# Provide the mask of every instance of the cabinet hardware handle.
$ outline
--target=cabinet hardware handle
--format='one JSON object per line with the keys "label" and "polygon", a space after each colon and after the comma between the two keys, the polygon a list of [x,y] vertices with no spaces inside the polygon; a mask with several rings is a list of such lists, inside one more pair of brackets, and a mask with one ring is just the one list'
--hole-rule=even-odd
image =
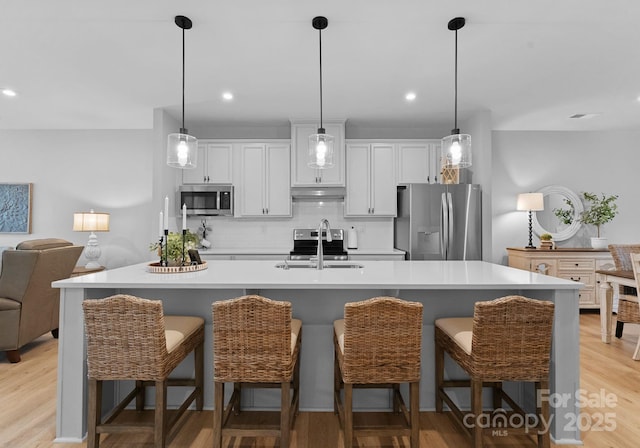
{"label": "cabinet hardware handle", "polygon": [[269,210],[267,207],[266,212],[266,214],[269,214]]}
{"label": "cabinet hardware handle", "polygon": [[575,263],[575,266],[578,267],[579,265],[579,263]]}

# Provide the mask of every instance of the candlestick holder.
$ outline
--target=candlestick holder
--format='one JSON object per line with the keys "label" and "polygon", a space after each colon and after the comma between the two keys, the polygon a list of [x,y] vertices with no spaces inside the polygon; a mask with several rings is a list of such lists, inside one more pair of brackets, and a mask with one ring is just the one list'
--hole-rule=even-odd
{"label": "candlestick holder", "polygon": [[186,263],[185,252],[185,242],[187,230],[183,228],[182,233],[182,265],[183,267]]}
{"label": "candlestick holder", "polygon": [[165,256],[161,266],[163,266],[167,267],[168,265],[168,247],[169,235],[169,231],[168,229],[164,229],[164,234],[165,244],[164,248],[165,252]]}
{"label": "candlestick holder", "polygon": [[159,266],[163,266],[163,245],[164,237],[162,234],[159,238],[159,258],[160,258],[159,262]]}

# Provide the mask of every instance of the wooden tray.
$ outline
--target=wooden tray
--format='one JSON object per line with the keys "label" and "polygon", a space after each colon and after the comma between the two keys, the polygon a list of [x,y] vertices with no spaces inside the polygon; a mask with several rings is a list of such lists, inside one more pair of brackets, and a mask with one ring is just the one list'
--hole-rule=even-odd
{"label": "wooden tray", "polygon": [[165,274],[170,273],[183,273],[200,271],[206,269],[207,269],[207,262],[205,261],[201,264],[194,265],[176,266],[161,266],[159,262],[151,263],[148,266],[148,271],[151,273],[161,273]]}

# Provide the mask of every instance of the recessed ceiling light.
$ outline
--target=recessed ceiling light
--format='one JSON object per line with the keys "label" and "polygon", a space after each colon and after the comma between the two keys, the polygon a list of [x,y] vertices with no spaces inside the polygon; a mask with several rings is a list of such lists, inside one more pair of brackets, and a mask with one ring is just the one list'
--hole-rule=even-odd
{"label": "recessed ceiling light", "polygon": [[408,101],[412,101],[416,99],[416,94],[414,92],[410,92],[405,95],[405,99]]}
{"label": "recessed ceiling light", "polygon": [[233,98],[233,94],[229,92],[224,92],[222,95],[223,99],[226,101],[231,101]]}
{"label": "recessed ceiling light", "polygon": [[9,97],[13,97],[17,96],[17,94],[14,90],[10,89],[3,89],[2,92],[2,94]]}

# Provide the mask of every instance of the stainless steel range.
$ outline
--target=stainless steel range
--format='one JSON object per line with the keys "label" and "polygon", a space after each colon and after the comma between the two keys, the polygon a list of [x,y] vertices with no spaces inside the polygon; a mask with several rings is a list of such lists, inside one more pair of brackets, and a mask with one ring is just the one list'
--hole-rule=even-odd
{"label": "stainless steel range", "polygon": [[[290,260],[308,260],[316,257],[318,246],[318,229],[294,229],[293,234],[294,245],[289,257]],[[348,260],[348,256],[347,252],[344,248],[344,231],[341,229],[331,229],[331,242],[326,241],[326,231],[322,230],[322,242],[323,256],[324,260]]]}

